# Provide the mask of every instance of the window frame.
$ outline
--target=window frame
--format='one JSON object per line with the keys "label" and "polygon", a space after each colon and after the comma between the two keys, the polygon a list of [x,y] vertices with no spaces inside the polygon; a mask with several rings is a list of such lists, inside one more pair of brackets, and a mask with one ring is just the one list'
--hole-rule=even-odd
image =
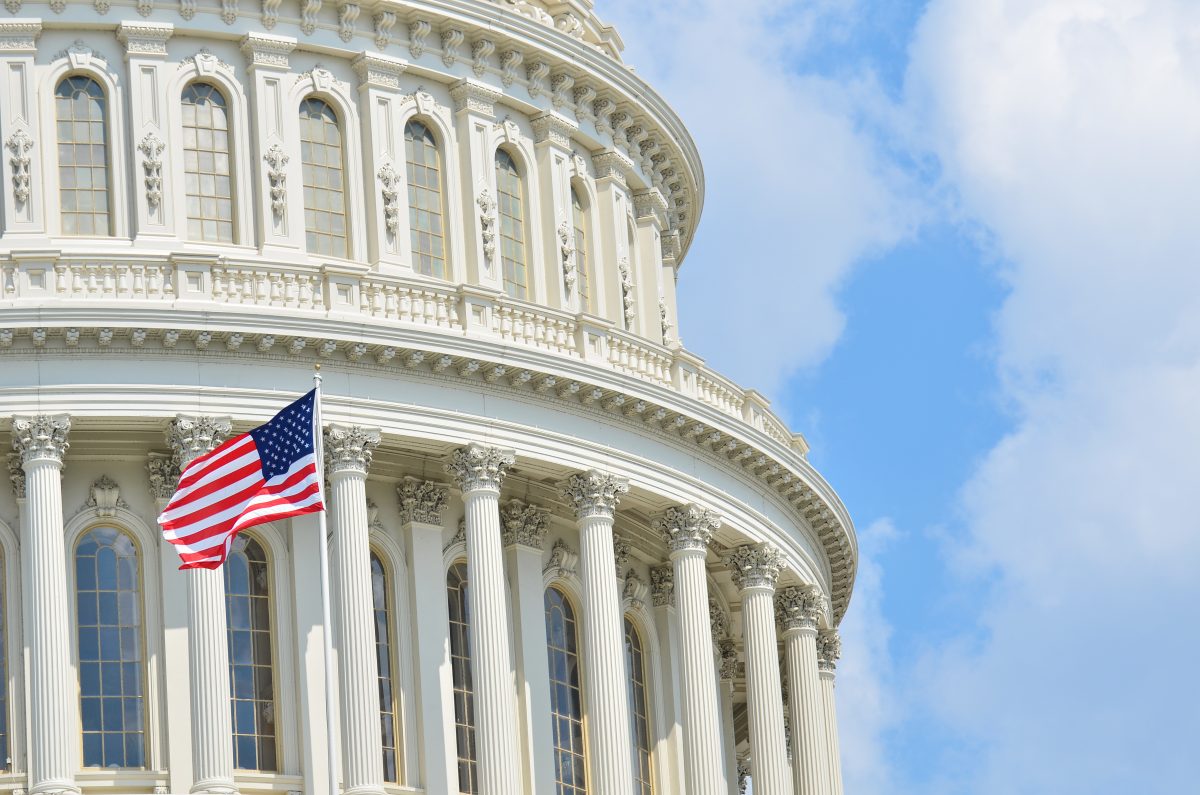
{"label": "window frame", "polygon": [[[576,288],[578,311],[589,315],[598,316],[600,312],[599,285],[596,280],[593,266],[595,243],[593,230],[597,228],[593,214],[595,203],[591,192],[581,178],[576,177],[571,179],[569,187],[569,196],[572,209],[571,228],[577,278]],[[581,252],[579,244],[579,225],[576,220],[582,220],[583,241],[581,266]],[[587,284],[585,300],[583,291],[578,287],[582,284]],[[575,206],[578,201],[579,207]]]}
{"label": "window frame", "polygon": [[[403,150],[403,158],[405,189],[403,195],[406,211],[403,221],[407,226],[407,248],[409,265],[414,275],[445,281],[452,281],[454,271],[451,258],[454,237],[451,232],[450,193],[451,178],[447,144],[448,138],[438,122],[428,114],[418,112],[403,118],[401,125],[401,143]],[[418,270],[414,253],[412,215],[414,211],[412,204],[413,183],[411,179],[409,153],[408,130],[410,124],[419,124],[428,132],[433,141],[433,147],[438,159],[439,193],[442,228],[441,232],[442,246],[442,275],[426,274]]]}
{"label": "window frame", "polygon": [[[352,193],[356,188],[351,179],[351,161],[350,156],[351,134],[350,117],[343,104],[329,97],[325,92],[314,90],[302,94],[294,105],[297,121],[296,130],[300,170],[300,200],[298,208],[299,232],[304,250],[309,257],[353,260],[358,250],[353,233],[353,224],[358,216],[351,204]],[[306,216],[309,210],[304,194],[307,184],[305,172],[307,168],[303,153],[305,143],[301,114],[306,104],[313,101],[323,103],[333,114],[339,137],[340,168],[342,188],[342,212],[345,250],[343,254],[312,251],[308,244],[308,226]]]}
{"label": "window frame", "polygon": [[[651,649],[648,641],[649,631],[637,615],[628,609],[622,612],[623,637],[628,635],[625,625],[627,622],[637,639],[640,647],[643,706],[646,728],[646,745],[644,749],[632,748],[635,753],[644,750],[647,758],[647,771],[648,779],[645,783],[649,789],[649,795],[654,795],[657,791],[656,758],[654,746],[655,706],[652,690],[653,664],[651,657]],[[640,769],[640,759],[634,759],[635,772],[636,776]],[[630,686],[634,683],[633,670],[628,671]],[[646,795],[645,789],[633,795]],[[631,720],[637,719],[631,713]]]}
{"label": "window frame", "polygon": [[[471,652],[468,644],[465,657],[467,674],[471,679],[469,688],[460,688],[455,680],[454,671],[453,632],[451,626],[455,621],[453,614],[448,608],[448,645],[451,667],[450,686],[450,701],[453,712],[453,723],[455,734],[455,768],[459,774],[458,778],[459,792],[469,795],[479,792],[479,775],[477,745],[477,725],[473,722],[469,724],[459,724],[457,710],[454,705],[457,692],[462,690],[468,694],[471,714],[475,713],[475,693],[474,680],[471,674]],[[463,548],[463,554],[455,555],[448,565],[444,566],[443,584],[449,601],[449,582],[451,573],[461,565],[463,571],[462,580],[470,587],[468,562]],[[471,760],[462,756],[457,742],[459,725],[467,725],[471,737],[475,738],[476,753]],[[465,640],[469,645],[470,625],[467,600],[463,597],[463,620]],[[470,786],[462,788],[460,764],[465,761],[472,772]]]}
{"label": "window frame", "polygon": [[[183,81],[179,87],[176,109],[179,114],[179,122],[175,127],[179,135],[178,147],[183,178],[179,183],[180,189],[177,194],[182,198],[180,210],[182,224],[178,229],[178,236],[186,242],[204,245],[235,245],[239,243],[243,233],[240,212],[243,202],[239,200],[238,126],[235,105],[236,101],[223,81],[217,79],[212,75],[197,75]],[[185,124],[183,120],[184,93],[197,85],[208,86],[224,100],[227,120],[227,147],[225,153],[229,163],[230,207],[231,241],[226,242],[191,237],[189,229],[191,219],[187,204],[187,180],[188,172],[186,160],[187,147],[184,138]]]}
{"label": "window frame", "polygon": [[[398,604],[393,569],[390,554],[372,542],[369,547],[370,556],[379,561],[384,585],[384,602],[385,622],[388,635],[388,649],[392,699],[391,712],[393,724],[393,751],[395,755],[396,777],[388,780],[386,770],[384,772],[384,782],[391,784],[401,785],[406,780],[405,769],[407,754],[400,691],[402,684],[399,675],[399,638],[397,616]],[[381,720],[383,711],[381,702],[380,708]]]}
{"label": "window frame", "polygon": [[[48,200],[52,202],[52,215],[56,218],[59,236],[71,238],[109,238],[118,237],[118,197],[123,197],[125,193],[118,193],[117,169],[121,167],[117,160],[119,142],[116,137],[117,124],[115,118],[123,110],[113,87],[108,84],[99,73],[89,69],[70,68],[53,80],[49,101],[51,106],[51,138],[54,142],[53,151],[54,164],[52,180],[47,180],[48,186],[54,186],[56,190],[45,189]],[[64,189],[61,178],[64,165],[57,154],[64,143],[58,133],[58,92],[61,86],[68,81],[81,78],[94,83],[100,91],[104,104],[102,126],[105,137],[103,144],[105,159],[105,186],[107,231],[90,233],[66,232],[62,217],[67,211],[62,207]],[[71,144],[78,145],[78,141],[71,139]]]}
{"label": "window frame", "polygon": [[[561,579],[556,578],[543,585],[543,622],[546,635],[546,644],[548,659],[551,652],[550,639],[550,628],[546,603],[547,594],[552,590],[558,593],[573,615],[574,625],[574,653],[579,685],[579,694],[580,756],[583,760],[584,776],[584,786],[572,785],[566,791],[567,795],[587,795],[593,780],[590,753],[588,709],[585,663],[580,635],[584,618],[578,605],[580,601],[577,590]],[[560,715],[554,711],[554,683],[552,665],[548,665],[550,697],[551,739],[554,743],[555,732],[553,722]],[[553,744],[550,749],[555,771],[555,793],[564,792],[561,788],[567,786],[559,781],[557,761],[559,747]],[[565,719],[574,720],[568,714]]]}
{"label": "window frame", "polygon": [[[501,290],[507,298],[530,302],[537,301],[533,264],[536,260],[534,249],[533,220],[534,210],[530,188],[531,176],[528,162],[514,146],[502,144],[494,148],[492,159],[492,177],[496,207],[496,262],[499,266],[497,274]],[[508,290],[509,281],[505,267],[503,222],[505,215],[502,209],[502,193],[500,185],[501,166],[499,160],[502,153],[512,162],[517,184],[521,191],[520,200],[521,215],[519,227],[523,235],[521,242],[523,256],[521,264],[524,271],[524,295],[512,295]]]}

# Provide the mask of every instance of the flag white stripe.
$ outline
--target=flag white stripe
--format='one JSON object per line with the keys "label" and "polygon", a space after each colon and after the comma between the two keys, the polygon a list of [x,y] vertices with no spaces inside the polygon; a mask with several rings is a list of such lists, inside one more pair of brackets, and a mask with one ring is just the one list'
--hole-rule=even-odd
{"label": "flag white stripe", "polygon": [[[194,515],[224,500],[252,489],[251,493],[257,492],[256,484],[262,484],[261,471],[256,471],[222,489],[203,496],[194,502],[174,508],[168,507],[158,519],[161,524]],[[178,531],[164,530],[164,537],[170,540]],[[208,524],[207,519],[199,518],[197,527]],[[184,531],[181,535],[188,535]]]}

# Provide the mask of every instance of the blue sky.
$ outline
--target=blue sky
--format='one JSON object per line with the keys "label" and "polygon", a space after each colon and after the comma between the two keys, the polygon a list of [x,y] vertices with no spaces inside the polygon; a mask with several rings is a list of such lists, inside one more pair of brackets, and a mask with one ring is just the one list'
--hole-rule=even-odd
{"label": "blue sky", "polygon": [[681,335],[686,345],[744,385],[761,388],[813,447],[811,458],[841,493],[856,520],[863,554],[854,599],[845,621],[838,689],[847,793],[1200,793],[1200,621],[1200,239],[1200,4],[1178,0],[744,0],[598,0],[598,12],[623,33],[626,61],[661,90],[693,130],[705,161],[708,191],[704,215],[681,277]]}

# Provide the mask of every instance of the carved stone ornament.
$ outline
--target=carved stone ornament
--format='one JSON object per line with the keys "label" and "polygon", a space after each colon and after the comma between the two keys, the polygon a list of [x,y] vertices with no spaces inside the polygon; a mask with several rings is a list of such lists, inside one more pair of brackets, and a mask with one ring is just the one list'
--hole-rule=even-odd
{"label": "carved stone ornament", "polygon": [[621,578],[621,570],[629,561],[631,557],[631,545],[628,540],[618,533],[614,532],[612,538],[614,553],[614,559],[617,571],[617,577]]}
{"label": "carved stone ornament", "polygon": [[670,322],[668,309],[666,303],[665,298],[659,298],[659,304],[660,326],[662,341],[664,345],[669,345],[672,340],[670,332],[674,325]]}
{"label": "carved stone ornament", "polygon": [[349,42],[354,37],[355,31],[355,24],[361,12],[361,8],[359,4],[355,3],[343,2],[338,7],[338,27],[339,37],[345,42]]}
{"label": "carved stone ornament", "polygon": [[465,517],[459,520],[456,532],[443,547],[444,551],[457,546],[461,546],[465,547],[465,525],[466,527]]}
{"label": "carved stone ornament", "polygon": [[447,490],[445,486],[434,482],[407,476],[397,488],[401,519],[403,523],[415,522],[434,525],[442,525],[441,513],[447,503]]}
{"label": "carved stone ornament", "polygon": [[147,460],[147,467],[149,484],[152,497],[156,500],[168,500],[173,495],[178,481],[179,471],[171,455],[151,452]]}
{"label": "carved stone ornament", "polygon": [[495,103],[501,97],[501,93],[493,88],[483,83],[468,79],[462,79],[451,86],[450,93],[456,111],[467,111],[490,117],[495,115]]}
{"label": "carved stone ornament", "polygon": [[272,145],[263,156],[268,168],[267,172],[271,201],[272,212],[277,219],[283,218],[286,212],[287,191],[286,186],[286,167],[289,161],[289,157],[278,143]]}
{"label": "carved stone ornament", "polygon": [[467,446],[454,451],[445,465],[445,471],[453,477],[464,494],[474,491],[487,490],[498,492],[504,476],[515,462],[515,454],[511,451],[473,443]]}
{"label": "carved stone ornament", "polygon": [[19,455],[23,466],[35,460],[47,460],[61,464],[69,445],[68,436],[71,424],[69,416],[65,414],[51,415],[19,416],[13,418],[12,429],[12,447]]}
{"label": "carved stone ornament", "polygon": [[376,174],[380,181],[383,203],[383,211],[385,227],[389,235],[395,235],[398,231],[400,210],[398,201],[399,193],[400,176],[390,161],[385,161]]}
{"label": "carved stone ornament", "polygon": [[424,52],[426,40],[432,29],[431,23],[425,20],[418,19],[409,24],[409,38],[410,40],[409,49],[411,56],[415,59],[419,59]]}
{"label": "carved stone ornament", "polygon": [[635,608],[643,607],[650,592],[650,588],[645,581],[638,576],[634,571],[630,569],[625,576],[622,594],[622,600],[627,606]]}
{"label": "carved stone ornament", "polygon": [[736,645],[732,639],[728,638],[722,638],[717,644],[720,657],[719,678],[730,682],[736,678],[738,671],[738,663]]}
{"label": "carved stone ornament", "polygon": [[749,761],[746,759],[739,759],[737,762],[737,783],[739,795],[746,795],[749,781],[750,771]]}
{"label": "carved stone ornament", "polygon": [[669,565],[663,565],[650,568],[652,601],[655,607],[663,607],[672,604],[674,592],[674,574],[673,567]]}
{"label": "carved stone ornament", "polygon": [[121,498],[118,484],[105,474],[93,483],[89,490],[89,495],[84,507],[92,510],[98,518],[114,518],[118,508],[128,509],[128,504]]}
{"label": "carved stone ornament", "polygon": [[524,56],[521,51],[514,49],[510,49],[502,53],[501,57],[502,77],[502,81],[505,87],[510,87],[515,80],[520,66],[523,62]]}
{"label": "carved stone ornament", "polygon": [[813,586],[802,587],[796,586],[789,586],[778,591],[775,597],[775,605],[776,619],[781,631],[785,632],[790,630],[799,629],[815,630],[822,611],[822,598],[819,590]]}
{"label": "carved stone ornament", "polygon": [[840,636],[836,630],[822,630],[818,633],[817,644],[818,662],[819,670],[823,672],[831,672],[835,670],[837,661],[841,654],[841,645]]}
{"label": "carved stone ornament", "polygon": [[720,639],[724,638],[728,635],[729,627],[729,617],[720,604],[715,598],[709,597],[710,626],[713,639]]}
{"label": "carved stone ornament", "polygon": [[322,0],[301,0],[301,30],[306,35],[312,35],[315,30],[318,19],[318,15],[322,6]]}
{"label": "carved stone ornament", "polygon": [[732,550],[724,560],[729,568],[732,580],[739,591],[754,588],[765,588],[774,589],[779,575],[784,567],[783,555],[775,548],[765,543],[741,545]]}
{"label": "carved stone ornament", "polygon": [[442,60],[444,65],[449,68],[453,66],[457,61],[459,57],[459,49],[465,38],[465,32],[458,28],[447,28],[441,32],[442,54]]}
{"label": "carved stone ornament", "polygon": [[11,152],[10,163],[12,170],[13,196],[15,204],[21,205],[28,201],[31,195],[31,177],[30,173],[31,159],[29,153],[35,143],[23,129],[17,129],[8,139],[5,146]]}
{"label": "carved stone ornament", "polygon": [[147,204],[152,210],[158,208],[162,199],[162,162],[161,155],[166,145],[155,133],[150,132],[146,134],[138,145],[137,149],[143,156],[143,165]]}
{"label": "carved stone ornament", "polygon": [[15,498],[24,499],[26,496],[26,476],[22,465],[20,453],[10,453],[7,458],[7,464],[9,476]]}
{"label": "carved stone ornament", "polygon": [[503,546],[520,545],[540,550],[543,546],[546,530],[549,524],[550,512],[546,509],[525,503],[520,500],[513,499],[503,505],[500,512]]}
{"label": "carved stone ornament", "polygon": [[563,220],[557,229],[560,245],[560,255],[564,282],[567,294],[570,295],[577,281],[576,250],[575,251],[573,230],[567,221]]}
{"label": "carved stone ornament", "polygon": [[373,16],[373,26],[375,37],[375,42],[378,49],[383,51],[389,45],[392,39],[392,30],[396,24],[397,18],[395,12],[388,10],[381,10]]}
{"label": "carved stone ornament", "polygon": [[483,252],[487,263],[490,267],[494,259],[496,248],[496,216],[497,204],[486,185],[477,196],[476,203],[479,210],[479,214]]}
{"label": "carved stone ornament", "polygon": [[326,474],[349,472],[366,475],[372,461],[374,448],[381,442],[381,432],[377,429],[354,425],[332,424],[324,430],[324,450],[327,468]]}
{"label": "carved stone ornament", "polygon": [[488,57],[496,50],[496,45],[492,40],[481,38],[473,42],[472,49],[472,65],[473,71],[477,77],[483,77],[487,70],[488,66]]}
{"label": "carved stone ornament", "polygon": [[564,541],[559,539],[553,545],[548,563],[544,569],[544,574],[554,578],[568,579],[575,576],[578,570],[579,554]]}
{"label": "carved stone ornament", "polygon": [[563,492],[580,519],[596,516],[612,518],[621,496],[629,491],[628,480],[595,470],[590,470],[584,473],[572,475],[563,483]]}
{"label": "carved stone ornament", "polygon": [[687,551],[706,551],[714,533],[721,523],[720,517],[714,512],[695,504],[685,506],[668,508],[655,522],[655,527],[661,532],[668,547],[672,552]]}
{"label": "carved stone ornament", "polygon": [[634,285],[630,266],[627,257],[621,257],[618,262],[624,321],[626,330],[632,328],[636,312],[635,306]]}
{"label": "carved stone ornament", "polygon": [[174,453],[174,460],[181,471],[196,458],[211,451],[221,444],[232,429],[231,419],[227,417],[218,417],[178,415],[167,428],[167,440]]}
{"label": "carved stone ornament", "polygon": [[385,527],[380,516],[380,508],[374,501],[368,498],[366,503],[369,531],[381,533],[385,532]]}

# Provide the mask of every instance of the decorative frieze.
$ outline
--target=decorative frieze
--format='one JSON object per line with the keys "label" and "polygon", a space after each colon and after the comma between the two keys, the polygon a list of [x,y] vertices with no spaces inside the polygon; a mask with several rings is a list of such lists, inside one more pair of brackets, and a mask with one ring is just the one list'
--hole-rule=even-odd
{"label": "decorative frieze", "polygon": [[571,137],[578,129],[577,125],[565,117],[555,112],[547,112],[530,119],[536,143],[549,142],[564,149],[570,149]]}
{"label": "decorative frieze", "polygon": [[612,179],[620,185],[626,185],[626,175],[633,172],[633,163],[624,154],[614,150],[607,150],[592,156],[592,161],[596,180]]}
{"label": "decorative frieze", "polygon": [[540,550],[543,544],[551,513],[546,509],[514,499],[501,506],[501,522],[502,542],[504,546],[520,545]]}
{"label": "decorative frieze", "polygon": [[784,567],[784,559],[778,549],[766,543],[740,545],[735,548],[726,556],[725,561],[734,584],[739,591],[754,588],[765,588],[774,589],[779,576]]}
{"label": "decorative frieze", "polygon": [[717,645],[720,658],[719,671],[720,680],[732,681],[738,676],[739,667],[736,644],[733,639],[727,637],[719,640]]}
{"label": "decorative frieze", "polygon": [[822,598],[819,590],[814,586],[789,586],[778,591],[775,596],[775,605],[776,619],[781,631],[785,632],[794,629],[816,629],[818,620],[822,612]]}
{"label": "decorative frieze", "polygon": [[654,218],[668,209],[668,203],[660,191],[656,189],[643,190],[633,193],[633,204],[636,218]]}
{"label": "decorative frieze", "polygon": [[615,564],[617,577],[620,578],[622,569],[628,564],[631,558],[632,547],[627,539],[617,532],[613,532],[612,537]]}
{"label": "decorative frieze", "polygon": [[714,512],[693,503],[685,506],[668,508],[655,522],[655,526],[662,534],[667,545],[671,552],[693,551],[706,551],[714,533],[721,523],[720,517]]}
{"label": "decorative frieze", "polygon": [[584,473],[570,476],[563,485],[563,493],[580,519],[593,516],[613,517],[621,496],[629,491],[628,480],[596,470],[590,470]]}
{"label": "decorative frieze", "polygon": [[498,492],[502,481],[507,471],[515,464],[515,454],[508,450],[474,443],[454,451],[445,465],[445,471],[454,478],[461,491],[465,493],[484,489]]}
{"label": "decorative frieze", "polygon": [[12,421],[12,447],[19,454],[21,464],[24,465],[35,460],[51,460],[61,464],[69,445],[68,438],[71,422],[67,414],[50,415],[16,416]]}
{"label": "decorative frieze", "polygon": [[708,601],[711,633],[715,641],[725,638],[728,634],[729,630],[729,617],[716,598],[710,596]]}
{"label": "decorative frieze", "polygon": [[674,588],[674,570],[670,564],[652,567],[650,571],[652,600],[655,607],[663,607],[673,604]]}
{"label": "decorative frieze", "polygon": [[646,582],[631,569],[625,575],[622,593],[623,604],[630,608],[635,609],[643,608],[650,593],[650,589]]}
{"label": "decorative frieze", "polygon": [[370,467],[375,447],[381,442],[381,432],[376,428],[369,428],[357,425],[336,424],[331,424],[324,430],[323,445],[327,468],[326,475],[342,472],[352,472],[365,475]]}

